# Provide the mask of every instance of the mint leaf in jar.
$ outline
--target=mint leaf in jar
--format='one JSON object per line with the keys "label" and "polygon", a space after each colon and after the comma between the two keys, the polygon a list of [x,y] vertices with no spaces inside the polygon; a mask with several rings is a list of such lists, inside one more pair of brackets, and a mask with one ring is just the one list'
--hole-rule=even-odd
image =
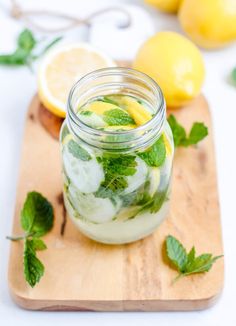
{"label": "mint leaf in jar", "polygon": [[161,136],[150,148],[143,152],[142,153],[138,153],[138,156],[146,162],[146,164],[152,167],[157,167],[161,166],[164,162],[166,157],[166,149],[165,144],[163,138],[163,136]]}
{"label": "mint leaf in jar", "polygon": [[116,109],[112,109],[104,112],[104,121],[110,126],[123,126],[128,125],[130,124],[135,125],[135,121],[134,120],[128,113],[121,109],[117,108]]}
{"label": "mint leaf in jar", "polygon": [[135,174],[136,170],[137,163],[134,156],[130,155],[123,155],[115,156],[108,154],[104,154],[104,156],[100,158],[97,158],[99,163],[103,165],[105,175],[105,179],[102,183],[99,189],[95,195],[98,197],[107,198],[111,198],[115,193],[119,193],[125,189],[128,185],[128,181],[124,178],[127,176],[131,176]]}
{"label": "mint leaf in jar", "polygon": [[40,193],[36,192],[30,192],[28,194],[21,212],[21,225],[24,231],[25,231],[29,234],[39,237],[45,234],[52,228],[53,224],[53,209],[51,203],[44,197]]}
{"label": "mint leaf in jar", "polygon": [[68,144],[68,149],[69,151],[74,157],[79,159],[83,161],[88,161],[92,159],[91,155],[82,147],[76,142],[74,140],[70,140]]}

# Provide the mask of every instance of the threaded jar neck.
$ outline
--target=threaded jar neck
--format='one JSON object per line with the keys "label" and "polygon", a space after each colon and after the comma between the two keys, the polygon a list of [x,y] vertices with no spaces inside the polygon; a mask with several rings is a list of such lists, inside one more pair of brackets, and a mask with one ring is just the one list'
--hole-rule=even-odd
{"label": "threaded jar neck", "polygon": [[[145,148],[152,144],[161,135],[166,118],[166,107],[164,98],[161,89],[154,80],[145,74],[129,68],[113,67],[96,70],[86,75],[77,82],[75,84],[70,91],[67,104],[67,123],[70,130],[74,136],[94,147],[111,151],[123,151],[127,152]],[[84,123],[77,114],[79,108],[86,104],[91,99],[98,96],[107,96],[105,95],[118,94],[132,96],[137,98],[143,101],[153,108],[153,118],[146,123],[133,129],[124,131],[106,131],[96,129]]]}

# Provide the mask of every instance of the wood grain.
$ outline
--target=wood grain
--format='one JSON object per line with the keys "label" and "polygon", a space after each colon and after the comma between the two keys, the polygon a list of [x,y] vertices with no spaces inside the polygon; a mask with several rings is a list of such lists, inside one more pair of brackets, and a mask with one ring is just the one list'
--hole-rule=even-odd
{"label": "wood grain", "polygon": [[[209,136],[197,148],[179,149],[175,153],[173,179],[173,187],[170,214],[156,232],[143,240],[128,245],[114,246],[102,245],[86,238],[74,227],[69,219],[65,220],[66,216],[61,198],[62,183],[61,178],[61,165],[59,145],[58,141],[50,135],[42,125],[39,118],[40,104],[36,95],[30,105],[26,121],[15,213],[13,225],[13,234],[22,233],[19,223],[20,211],[27,192],[33,190],[41,191],[52,203],[55,209],[55,224],[52,231],[44,237],[48,250],[38,253],[45,266],[45,275],[35,288],[31,289],[24,281],[22,261],[23,243],[19,242],[12,243],[9,264],[9,288],[14,301],[23,308],[39,310],[140,311],[195,310],[207,308],[215,302],[223,287],[223,259],[219,260],[209,273],[186,277],[171,285],[176,273],[165,261],[163,253],[163,243],[166,236],[172,234],[182,241],[188,249],[194,244],[198,253],[211,252],[216,255],[223,253],[218,198],[212,124],[207,103],[202,95],[187,107],[174,112],[178,118],[188,129],[194,121],[204,121],[209,128]],[[63,222],[65,225],[62,233]]]}

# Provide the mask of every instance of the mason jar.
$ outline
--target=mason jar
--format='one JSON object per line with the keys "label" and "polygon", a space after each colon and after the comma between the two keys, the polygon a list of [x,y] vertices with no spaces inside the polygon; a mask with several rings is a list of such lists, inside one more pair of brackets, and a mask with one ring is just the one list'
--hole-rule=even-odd
{"label": "mason jar", "polygon": [[[155,81],[148,76],[138,71],[126,68],[115,67],[97,70],[81,78],[72,88],[68,98],[67,115],[61,129],[60,138],[62,157],[63,190],[65,206],[69,216],[77,228],[86,236],[99,242],[110,244],[120,244],[132,242],[143,238],[152,233],[167,216],[169,207],[172,166],[174,147],[172,133],[166,118],[166,106],[162,91]],[[135,115],[135,108],[145,108],[152,119],[134,128],[110,128],[99,125],[95,126],[88,122],[92,119],[86,116],[84,111],[80,115],[80,109],[102,98],[115,98],[117,97],[142,104],[131,107]],[[137,116],[143,113],[137,112]]]}

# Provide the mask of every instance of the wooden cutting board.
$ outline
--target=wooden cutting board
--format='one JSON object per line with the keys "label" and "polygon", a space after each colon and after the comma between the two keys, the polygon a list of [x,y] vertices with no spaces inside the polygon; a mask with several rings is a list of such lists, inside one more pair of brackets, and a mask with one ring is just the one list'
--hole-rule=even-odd
{"label": "wooden cutting board", "polygon": [[174,112],[186,128],[190,128],[193,121],[204,121],[209,128],[209,135],[197,148],[177,149],[174,160],[173,187],[171,202],[171,209],[168,217],[155,233],[145,239],[132,244],[116,246],[103,245],[88,239],[77,230],[67,218],[62,199],[61,165],[59,143],[56,138],[61,122],[41,107],[36,95],[30,105],[26,120],[15,212],[13,224],[13,234],[22,234],[19,223],[20,211],[28,191],[37,190],[51,201],[55,210],[55,224],[52,231],[44,237],[48,249],[38,254],[45,266],[45,274],[38,285],[31,289],[24,280],[22,262],[23,246],[22,242],[15,242],[11,244],[9,267],[9,286],[12,297],[17,304],[23,308],[37,310],[139,311],[195,310],[209,307],[216,301],[223,287],[223,259],[219,260],[208,273],[186,277],[171,285],[172,280],[178,274],[167,264],[162,245],[166,236],[172,234],[182,241],[188,249],[194,244],[198,253],[211,252],[216,255],[223,254],[218,198],[212,124],[207,103],[203,96],[198,97],[190,106]]}

